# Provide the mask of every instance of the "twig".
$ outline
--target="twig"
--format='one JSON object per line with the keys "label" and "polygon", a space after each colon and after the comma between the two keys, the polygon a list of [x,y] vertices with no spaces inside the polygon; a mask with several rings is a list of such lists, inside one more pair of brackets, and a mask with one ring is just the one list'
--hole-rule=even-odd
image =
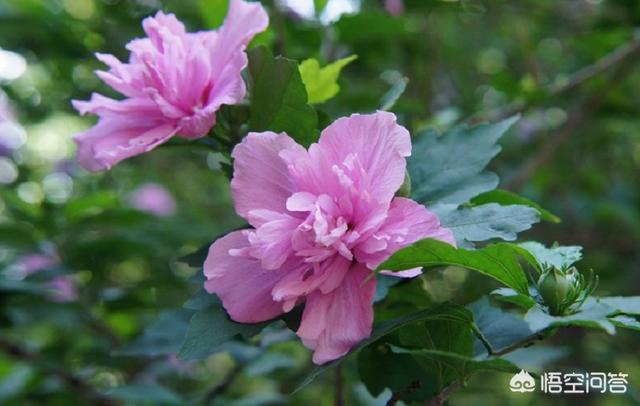
{"label": "twig", "polygon": [[39,368],[44,373],[57,377],[77,393],[80,394],[91,401],[95,404],[101,406],[109,406],[119,404],[113,400],[106,397],[97,391],[91,386],[79,377],[61,368],[52,365],[46,364],[41,361],[41,357],[38,353],[29,351],[4,339],[0,338],[0,351],[15,359],[32,364]]}
{"label": "twig", "polygon": [[413,381],[403,390],[393,394],[391,398],[387,401],[386,406],[396,406],[397,402],[401,400],[405,397],[409,395],[422,387],[422,382],[418,380]]}
{"label": "twig", "polygon": [[583,119],[593,114],[603,102],[607,94],[625,78],[635,65],[635,59],[619,68],[614,73],[608,81],[589,96],[584,103],[574,109],[567,120],[554,137],[542,147],[536,155],[535,155],[524,164],[518,173],[505,187],[511,190],[519,190],[529,179],[536,171],[550,160],[558,149],[560,145],[566,141],[576,130],[583,123]]}
{"label": "twig", "polygon": [[243,365],[239,363],[233,367],[225,377],[210,390],[208,391],[203,400],[203,405],[210,405],[214,401],[216,397],[225,392],[242,370]]}
{"label": "twig", "polygon": [[[519,349],[527,347],[536,341],[542,340],[545,337],[547,330],[543,330],[522,339],[511,345],[498,350],[494,350],[490,343],[482,333],[477,326],[473,325],[473,331],[483,344],[487,350],[489,356],[496,357],[507,354]],[[423,404],[431,406],[439,406],[445,403],[452,394],[463,386],[461,381],[457,380],[446,387],[431,399],[428,400]]]}
{"label": "twig", "polygon": [[430,400],[425,403],[425,405],[432,406],[438,406],[443,405],[447,401],[451,394],[462,387],[461,381],[456,381],[444,388],[443,390]]}
{"label": "twig", "polygon": [[[612,68],[631,57],[640,53],[640,36],[637,36],[628,42],[620,46],[594,63],[583,68],[574,73],[567,81],[561,84],[549,85],[544,89],[544,93],[548,96],[547,99],[552,98],[571,91],[578,87],[585,82],[599,75],[608,71]],[[481,115],[471,120],[475,122],[483,120],[496,121],[509,117],[535,105],[544,103],[545,99],[540,99],[536,101],[525,101],[521,100]]]}

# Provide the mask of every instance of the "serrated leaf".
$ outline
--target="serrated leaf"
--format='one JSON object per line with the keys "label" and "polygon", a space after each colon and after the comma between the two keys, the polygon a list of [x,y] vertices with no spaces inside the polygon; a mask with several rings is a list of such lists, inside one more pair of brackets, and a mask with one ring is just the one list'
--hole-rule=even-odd
{"label": "serrated leaf", "polygon": [[251,104],[251,117],[249,126],[252,131],[264,131],[285,132],[299,143],[307,147],[319,138],[318,119],[315,111],[308,103],[307,91],[301,77],[296,61],[280,57],[274,58],[270,52],[265,47],[262,46],[249,50],[249,70],[252,81]]}
{"label": "serrated leaf", "polygon": [[475,197],[471,200],[471,205],[481,205],[489,203],[496,203],[502,205],[522,205],[531,207],[537,210],[540,214],[541,220],[556,223],[562,222],[560,218],[542,207],[538,204],[524,197],[518,195],[512,192],[500,189],[496,189],[484,193]]}
{"label": "serrated leaf", "polygon": [[530,229],[533,224],[539,222],[539,213],[534,209],[526,206],[518,205],[503,206],[493,203],[472,207],[464,207],[451,211],[441,212],[439,216],[442,225],[453,232],[457,242],[466,246],[470,242],[479,242],[497,238],[508,241],[516,240],[518,233]]}
{"label": "serrated leaf", "polygon": [[318,60],[312,58],[304,61],[300,64],[299,69],[301,77],[306,89],[308,97],[308,103],[313,104],[317,104],[322,103],[332,98],[337,95],[340,89],[338,81],[341,70],[348,64],[357,59],[357,55],[353,55],[336,61],[321,68]]}
{"label": "serrated leaf", "polygon": [[630,296],[628,297],[605,297],[599,298],[600,302],[601,302],[613,309],[617,313],[621,313],[629,315],[640,315],[640,296]]}
{"label": "serrated leaf", "polygon": [[[468,306],[473,313],[476,326],[495,351],[500,351],[530,336],[536,332],[530,328],[528,323],[516,314],[506,311],[499,307],[492,305],[488,298],[485,296]],[[487,350],[478,339],[474,345],[474,354],[486,354]]]}
{"label": "serrated leaf", "polygon": [[540,331],[548,328],[573,326],[600,329],[605,331],[610,334],[615,334],[615,326],[607,317],[616,311],[613,308],[592,297],[587,299],[578,312],[567,316],[553,316],[547,313],[542,307],[538,305],[530,309],[525,316],[525,320],[534,331]]}
{"label": "serrated leaf", "polygon": [[537,242],[524,242],[524,243],[517,244],[531,253],[543,269],[547,267],[553,266],[559,269],[570,266],[582,259],[582,247],[578,246],[555,246],[547,249],[544,245]]}
{"label": "serrated leaf", "polygon": [[484,124],[473,127],[461,126],[455,127],[441,135],[429,130],[418,133],[414,140],[412,156],[408,159],[408,169],[413,183],[412,198],[428,206],[439,204],[461,204],[482,193],[494,189],[498,184],[498,176],[485,170],[489,162],[498,154],[501,149],[497,142],[516,121],[519,117],[512,117],[493,124]]}
{"label": "serrated leaf", "polygon": [[380,270],[400,271],[418,267],[457,266],[473,270],[493,278],[512,288],[518,292],[527,295],[528,291],[527,278],[519,262],[520,251],[510,244],[502,243],[487,246],[477,250],[468,250],[461,248],[456,248],[446,243],[432,239],[424,239],[398,251],[377,268]]}

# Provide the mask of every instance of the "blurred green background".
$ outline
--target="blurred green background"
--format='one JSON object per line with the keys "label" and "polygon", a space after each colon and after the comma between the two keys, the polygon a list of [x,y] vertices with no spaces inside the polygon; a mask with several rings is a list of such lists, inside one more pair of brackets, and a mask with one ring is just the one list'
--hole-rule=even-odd
{"label": "blurred green background", "polygon": [[[310,367],[309,352],[281,331],[266,332],[266,353],[248,344],[235,344],[204,362],[187,363],[171,355],[189,316],[178,309],[197,287],[188,281],[198,271],[176,260],[243,222],[233,213],[227,178],[216,155],[187,147],[165,147],[125,162],[107,173],[89,174],[75,163],[71,135],[93,124],[92,118],[80,118],[71,108],[70,99],[87,99],[92,91],[114,95],[92,72],[102,67],[92,53],[105,51],[126,60],[125,43],[142,35],[140,20],[160,9],[175,13],[192,31],[217,27],[225,16],[224,0],[0,0],[0,270],[0,404],[22,405],[203,403],[246,405],[287,404],[334,404],[334,375],[326,374],[295,396],[285,396]],[[271,27],[254,41],[298,61],[314,57],[325,63],[353,54],[359,57],[342,72],[339,95],[319,108],[333,117],[375,110],[386,92],[405,77],[409,84],[393,110],[412,133],[427,126],[445,129],[461,121],[494,120],[520,111],[522,119],[503,141],[503,151],[493,163],[504,187],[534,200],[564,219],[560,224],[540,223],[520,238],[585,246],[581,269],[593,268],[600,276],[599,295],[640,295],[640,32],[640,2],[633,0],[407,0],[403,2],[366,0],[262,1],[271,16]],[[467,389],[452,396],[450,404],[543,404],[640,405],[640,363],[637,334],[621,330],[615,338],[598,332],[565,329],[551,340],[560,350],[545,370],[628,372],[631,386],[626,396],[580,395],[551,396],[510,394],[507,375],[489,374],[473,379]],[[425,275],[421,289],[435,301],[453,300],[464,304],[475,300],[492,287],[490,281],[454,269]],[[360,405],[385,404],[368,396],[351,361],[344,366],[346,403]],[[157,348],[139,349],[141,333],[153,322]],[[48,272],[37,274],[38,260]],[[150,207],[149,199],[166,203]]]}

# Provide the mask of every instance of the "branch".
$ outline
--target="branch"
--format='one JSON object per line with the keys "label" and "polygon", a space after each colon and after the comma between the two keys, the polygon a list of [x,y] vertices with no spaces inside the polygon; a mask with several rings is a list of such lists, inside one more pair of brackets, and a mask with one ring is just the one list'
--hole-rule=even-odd
{"label": "branch", "polygon": [[[519,349],[527,347],[537,341],[541,340],[545,337],[548,330],[543,330],[526,337],[521,340],[516,342],[511,345],[496,351],[475,324],[473,326],[473,331],[483,344],[487,350],[489,356],[496,357],[501,356]],[[452,394],[463,386],[461,381],[457,380],[446,387],[431,399],[427,400],[424,404],[430,406],[439,406],[444,404]]]}
{"label": "branch", "polygon": [[[544,87],[543,92],[550,98],[555,97],[571,91],[577,88],[585,82],[599,75],[608,71],[633,56],[637,56],[640,51],[640,36],[635,36],[632,40],[620,46],[594,63],[583,68],[574,73],[566,82],[558,85],[551,85]],[[536,101],[517,101],[492,111],[480,115],[476,119],[472,119],[473,123],[484,120],[493,121],[498,121],[521,112],[530,107],[544,103],[545,99],[541,99]]]}
{"label": "branch", "polygon": [[94,404],[101,406],[110,406],[118,404],[113,400],[106,397],[94,389],[94,388],[79,377],[61,368],[41,362],[41,355],[35,352],[28,351],[21,347],[9,342],[4,339],[0,338],[0,351],[15,359],[35,365],[44,373],[58,378],[63,381],[66,385],[76,393],[80,394]]}
{"label": "branch", "polygon": [[508,182],[505,188],[511,190],[519,190],[529,179],[536,171],[550,160],[558,149],[580,126],[585,121],[584,118],[591,116],[599,107],[603,102],[607,94],[618,85],[621,81],[625,79],[630,72],[635,67],[636,59],[631,59],[628,63],[621,66],[612,74],[608,81],[591,94],[581,105],[575,108],[570,114],[566,122],[561,126],[556,135],[541,148],[538,153],[528,160],[512,180]]}

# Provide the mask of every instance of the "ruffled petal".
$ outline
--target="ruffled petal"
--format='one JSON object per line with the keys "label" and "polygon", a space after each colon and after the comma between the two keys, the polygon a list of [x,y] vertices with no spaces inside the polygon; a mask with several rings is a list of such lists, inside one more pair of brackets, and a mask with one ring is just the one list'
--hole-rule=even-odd
{"label": "ruffled petal", "polygon": [[375,292],[375,278],[371,278],[368,282],[363,285],[363,281],[371,272],[363,266],[358,264],[354,264],[338,288],[327,294],[316,292],[308,296],[303,314],[302,321],[297,333],[307,347],[314,350],[313,362],[317,364],[323,364],[343,356],[356,345],[371,334],[373,319],[373,308],[372,303]]}
{"label": "ruffled petal", "polygon": [[[349,180],[356,182],[360,185],[359,189],[368,192],[372,198],[382,203],[388,203],[393,197],[404,181],[406,164],[405,158],[411,154],[411,144],[409,132],[403,127],[397,124],[395,114],[379,111],[372,114],[354,114],[348,117],[340,118],[323,130],[317,147],[313,145],[309,152],[313,155],[321,155],[324,160],[331,165],[331,172],[343,171],[348,176],[350,171],[360,177],[354,180],[354,175],[349,176]],[[362,170],[357,175],[353,168]],[[314,147],[320,150],[317,152],[313,151]]]}
{"label": "ruffled petal", "polygon": [[259,2],[252,3],[239,0],[231,0],[227,16],[221,28],[212,35],[207,34],[205,42],[211,51],[211,65],[212,77],[216,78],[214,85],[209,93],[208,104],[218,106],[225,104],[234,104],[242,101],[246,92],[245,84],[240,73],[248,64],[248,60],[244,50],[253,37],[267,28],[269,23],[268,15]]}
{"label": "ruffled petal", "polygon": [[262,269],[259,260],[247,255],[246,249],[250,246],[244,231],[235,231],[215,241],[210,248],[208,256],[204,264],[204,274],[207,279],[204,285],[206,291],[217,295],[230,316],[235,321],[245,323],[255,323],[271,319],[283,313],[282,304],[273,300],[271,296],[272,287],[282,278],[282,272]]}
{"label": "ruffled petal", "polygon": [[285,162],[279,157],[280,151],[302,149],[295,141],[285,134],[278,134],[270,132],[251,133],[239,144],[235,147],[232,153],[234,160],[234,174],[231,184],[231,190],[236,212],[251,223],[250,211],[264,209],[282,213],[286,212],[286,200],[295,192],[294,187]]}
{"label": "ruffled petal", "polygon": [[[422,239],[431,238],[445,242],[455,246],[455,240],[451,230],[441,226],[438,217],[421,204],[406,198],[397,197],[392,200],[385,222],[373,237],[355,250],[356,258],[360,261],[366,263],[369,268],[374,269],[398,250]],[[420,274],[419,269],[412,269],[398,273],[390,272],[389,275],[401,277],[412,277]]]}
{"label": "ruffled petal", "polygon": [[175,134],[176,130],[173,125],[160,123],[152,127],[148,127],[150,123],[136,119],[136,117],[127,117],[119,118],[116,116],[110,115],[100,119],[97,125],[73,137],[78,146],[77,159],[83,167],[90,171],[108,170],[119,162],[127,158],[147,152],[167,141]]}

